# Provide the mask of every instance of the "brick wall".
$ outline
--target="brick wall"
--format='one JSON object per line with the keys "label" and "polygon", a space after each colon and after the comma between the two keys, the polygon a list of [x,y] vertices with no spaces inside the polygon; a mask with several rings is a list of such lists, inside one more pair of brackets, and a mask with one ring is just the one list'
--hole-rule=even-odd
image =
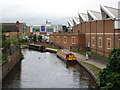
{"label": "brick wall", "polygon": [[21,53],[20,48],[17,47],[19,46],[15,46],[13,47],[17,49],[13,52],[15,53],[12,53],[12,54],[8,56],[7,61],[2,64],[2,78],[4,78],[7,74],[14,66],[21,58],[21,54],[20,51]]}
{"label": "brick wall", "polygon": [[[114,20],[96,20],[98,21],[93,21],[81,22],[80,24],[76,25],[73,26],[73,34],[71,36],[67,35],[68,39],[67,43],[63,43],[63,39],[58,43],[57,43],[56,39],[55,40],[51,39],[55,44],[63,46],[66,48],[66,47],[70,49],[70,46],[74,47],[76,45],[71,44],[70,39],[75,33],[79,33],[79,36],[75,35],[76,39],[76,43],[77,45],[82,47],[86,47],[90,46],[92,52],[105,56],[108,56],[108,54],[111,48],[116,47],[116,48],[120,48],[120,31],[119,29],[117,30],[114,29]],[[62,39],[65,34],[61,36],[60,35],[60,39],[61,37]],[[57,38],[57,37],[58,36],[54,37],[55,38]],[[85,42],[84,43],[84,44],[81,43]],[[83,40],[80,39],[82,38]],[[83,33],[83,37],[82,35]]]}
{"label": "brick wall", "polygon": [[53,42],[54,45],[59,46],[63,48],[65,48],[73,50],[84,50],[83,47],[84,45],[85,47],[85,35],[83,34],[53,34],[51,35],[50,36],[50,42]]}
{"label": "brick wall", "polygon": [[14,39],[18,39],[18,32],[5,32],[6,39],[10,39],[10,40]]}
{"label": "brick wall", "polygon": [[[18,28],[19,26],[19,32],[23,33],[23,23],[19,23]],[[2,25],[16,25],[16,23],[2,23]]]}

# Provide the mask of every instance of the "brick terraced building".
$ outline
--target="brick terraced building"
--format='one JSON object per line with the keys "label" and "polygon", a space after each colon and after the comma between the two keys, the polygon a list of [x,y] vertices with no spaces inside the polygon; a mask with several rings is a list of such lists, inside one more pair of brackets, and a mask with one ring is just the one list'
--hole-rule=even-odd
{"label": "brick terraced building", "polygon": [[71,20],[68,21],[69,29],[73,30],[71,34],[52,34],[50,37],[50,41],[54,43],[54,44],[68,49],[84,51],[87,50],[85,51],[89,50],[86,48],[88,48],[93,52],[99,54],[103,56],[108,56],[108,54],[111,48],[116,47],[116,48],[120,48],[120,16],[119,18],[120,10],[118,9],[106,6],[100,6],[101,13],[99,12],[93,11],[91,10],[87,11],[87,14],[83,14],[83,13],[78,14],[79,18],[76,17]]}
{"label": "brick terraced building", "polygon": [[26,33],[26,23],[19,23],[18,21],[15,23],[0,23],[3,25],[10,25],[8,26],[13,25],[17,25],[15,26],[19,27],[19,32],[22,33]]}

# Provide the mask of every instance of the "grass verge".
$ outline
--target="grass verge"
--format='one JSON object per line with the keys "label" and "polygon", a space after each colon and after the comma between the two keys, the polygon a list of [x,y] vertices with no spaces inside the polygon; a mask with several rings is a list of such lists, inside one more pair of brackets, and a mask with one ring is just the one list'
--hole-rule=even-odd
{"label": "grass verge", "polygon": [[99,59],[105,62],[108,62],[108,58],[95,53],[91,53],[93,59]]}
{"label": "grass verge", "polygon": [[97,78],[99,75],[100,70],[101,72],[101,68],[99,68],[92,64],[81,61],[81,63],[88,67],[95,75]]}
{"label": "grass verge", "polygon": [[21,47],[26,48],[29,46],[27,45],[21,45]]}
{"label": "grass verge", "polygon": [[85,52],[77,51],[71,50],[70,51],[80,54],[85,55],[87,53]]}

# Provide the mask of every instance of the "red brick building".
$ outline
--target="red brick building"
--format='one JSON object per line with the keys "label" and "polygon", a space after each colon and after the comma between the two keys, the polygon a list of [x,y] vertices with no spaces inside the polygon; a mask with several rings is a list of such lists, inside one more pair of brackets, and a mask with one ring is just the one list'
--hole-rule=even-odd
{"label": "red brick building", "polygon": [[30,26],[27,26],[26,29],[26,35],[29,36],[33,33],[30,32]]}
{"label": "red brick building", "polygon": [[2,23],[2,25],[17,25],[15,26],[19,27],[19,32],[22,33],[26,33],[26,24],[24,23],[19,23],[18,21],[15,23]]}
{"label": "red brick building", "polygon": [[[98,54],[105,56],[108,56],[108,54],[111,48],[116,47],[116,48],[120,48],[120,17],[118,17],[118,14],[120,11],[119,9],[117,9],[110,7],[104,6],[100,6],[101,14],[100,12],[92,11],[87,11],[87,14],[82,14],[84,13],[79,14],[79,18],[73,18],[73,20],[68,22],[68,24],[71,29],[72,26],[72,34],[69,35],[65,34],[60,35],[54,34],[50,36],[55,39],[51,39],[49,40],[56,44],[64,47],[69,49],[73,49],[74,48],[69,48],[74,46],[75,45],[71,44],[72,39],[70,38],[75,37],[75,40],[74,40],[76,44],[75,44],[77,48],[75,49],[80,50],[86,50],[84,49],[79,48],[81,47],[86,48],[90,48],[91,51]],[[57,37],[59,37],[61,38],[58,44],[57,41]],[[65,44],[64,42],[64,38],[66,37],[67,42]]]}
{"label": "red brick building", "polygon": [[50,37],[50,42],[53,42],[53,44],[59,47],[73,50],[79,50],[84,51],[85,47],[84,49],[85,45],[85,34],[80,34],[76,33],[78,34],[51,34]]}

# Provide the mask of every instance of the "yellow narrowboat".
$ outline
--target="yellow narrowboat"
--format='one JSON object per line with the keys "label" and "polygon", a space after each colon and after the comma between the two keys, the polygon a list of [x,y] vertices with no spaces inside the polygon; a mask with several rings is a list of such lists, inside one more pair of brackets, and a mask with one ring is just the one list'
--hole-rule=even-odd
{"label": "yellow narrowboat", "polygon": [[65,49],[62,49],[58,50],[56,54],[57,56],[58,57],[65,61],[67,63],[76,63],[77,61],[76,56],[75,58],[74,54],[69,51]]}

